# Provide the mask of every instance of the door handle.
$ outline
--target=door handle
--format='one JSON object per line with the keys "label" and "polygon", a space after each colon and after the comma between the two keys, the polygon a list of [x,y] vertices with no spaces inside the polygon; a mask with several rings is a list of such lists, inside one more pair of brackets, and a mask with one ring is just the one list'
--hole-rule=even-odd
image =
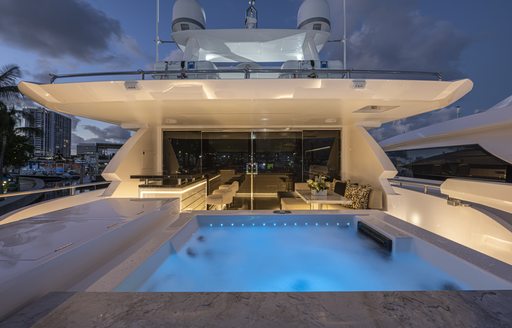
{"label": "door handle", "polygon": [[257,175],[258,173],[258,167],[257,163],[247,163],[246,166],[246,174],[249,175]]}

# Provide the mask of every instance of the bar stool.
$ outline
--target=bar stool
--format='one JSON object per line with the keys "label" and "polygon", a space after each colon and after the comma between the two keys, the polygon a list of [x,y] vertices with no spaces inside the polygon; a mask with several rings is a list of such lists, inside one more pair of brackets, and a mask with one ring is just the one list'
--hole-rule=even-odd
{"label": "bar stool", "polygon": [[215,190],[213,193],[213,195],[222,195],[223,197],[224,204],[226,204],[227,205],[232,203],[233,201],[233,191],[230,189],[226,190]]}
{"label": "bar stool", "polygon": [[214,205],[217,210],[223,210],[227,205],[231,203],[233,198],[229,192],[220,190],[215,190],[212,195],[208,195],[206,201],[208,206],[209,205]]}

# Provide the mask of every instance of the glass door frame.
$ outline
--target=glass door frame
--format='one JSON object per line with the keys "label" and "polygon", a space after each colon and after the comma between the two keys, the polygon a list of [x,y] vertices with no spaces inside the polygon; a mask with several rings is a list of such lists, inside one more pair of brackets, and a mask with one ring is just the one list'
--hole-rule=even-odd
{"label": "glass door frame", "polygon": [[[225,165],[229,168],[235,168],[235,172],[244,173],[250,178],[250,186],[245,186],[245,199],[249,190],[250,205],[245,204],[252,210],[255,208],[255,200],[258,191],[255,185],[255,176],[262,172],[259,170],[256,155],[255,143],[260,139],[257,134],[275,134],[284,133],[297,134],[294,138],[284,136],[284,139],[294,139],[296,143],[295,148],[300,151],[297,158],[294,151],[292,159],[288,162],[292,168],[288,174],[292,173],[294,178],[291,179],[291,188],[289,179],[285,179],[286,190],[293,190],[293,182],[300,182],[294,180],[299,180],[303,182],[307,172],[303,171],[312,163],[307,160],[305,145],[305,138],[310,139],[312,137],[306,137],[307,133],[325,131],[340,133],[337,137],[339,141],[338,148],[339,161],[338,166],[339,171],[334,175],[341,175],[342,135],[342,127],[337,128],[320,128],[316,129],[310,128],[296,128],[292,129],[286,128],[271,128],[267,129],[263,128],[255,129],[196,129],[162,129],[162,138],[165,138],[165,132],[195,132],[199,134],[200,141],[199,168],[200,172],[204,173],[207,168],[218,170],[222,168],[214,163],[223,164],[222,160],[218,160],[215,156],[211,159],[211,163],[206,161],[208,151],[207,146],[207,140],[216,140],[205,135],[209,133],[232,135],[239,133],[239,138],[232,138],[232,140],[242,141],[238,145],[233,147],[235,150],[231,158],[231,165]],[[287,159],[267,157],[264,156],[263,163],[272,164],[277,163],[286,163]],[[262,186],[267,187],[275,183],[270,177],[270,182],[264,180]],[[268,153],[269,144],[263,146],[263,154]],[[213,153],[218,154],[223,152],[222,150],[226,145],[220,147],[221,151],[217,151],[213,148]],[[230,140],[226,135],[223,139],[221,135],[217,140]],[[249,138],[247,146],[243,146],[245,138]],[[283,187],[278,181],[276,191]],[[261,168],[265,173],[267,166],[263,164]],[[277,173],[287,174],[285,164],[285,170]],[[229,142],[226,155],[229,157]],[[247,150],[247,156],[239,154],[246,152]],[[278,147],[276,147],[276,152],[280,153]],[[299,161],[298,167],[293,165]],[[166,158],[164,153],[161,158]],[[235,152],[239,152],[238,156]],[[298,173],[300,166],[300,173]],[[164,147],[163,151],[166,151]],[[206,169],[204,165],[207,165]]]}
{"label": "glass door frame", "polygon": [[[245,166],[245,172],[246,176],[250,177],[250,210],[254,210],[255,190],[255,176],[259,174],[258,162],[255,161],[255,144],[258,140],[257,135],[259,133],[266,133],[271,134],[276,133],[295,133],[299,134],[300,144],[300,169],[301,173],[300,176],[302,181],[304,177],[304,155],[303,151],[304,129],[228,129],[214,129],[212,130],[201,130],[201,140],[206,140],[202,135],[209,133],[223,133],[227,134],[232,133],[248,133],[249,140],[248,159],[249,159]],[[201,163],[201,169],[203,169],[202,163],[204,156],[202,152]],[[203,152],[203,145],[202,143],[201,151]]]}

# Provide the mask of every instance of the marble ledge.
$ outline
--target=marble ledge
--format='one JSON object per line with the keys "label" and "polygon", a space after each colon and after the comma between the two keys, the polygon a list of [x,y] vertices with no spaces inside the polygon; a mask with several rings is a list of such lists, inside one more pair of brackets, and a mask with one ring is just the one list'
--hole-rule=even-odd
{"label": "marble ledge", "polygon": [[27,307],[0,324],[0,327],[53,327],[227,327],[371,327],[454,327],[512,327],[512,291],[476,291],[472,292],[450,291],[439,292],[363,292],[341,293],[52,293]]}

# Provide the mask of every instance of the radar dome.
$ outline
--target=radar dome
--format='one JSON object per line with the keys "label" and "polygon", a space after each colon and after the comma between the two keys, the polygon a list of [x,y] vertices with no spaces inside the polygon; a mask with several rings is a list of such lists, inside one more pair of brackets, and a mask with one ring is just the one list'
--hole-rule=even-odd
{"label": "radar dome", "polygon": [[172,27],[172,31],[176,32],[188,30],[201,30],[205,29],[206,21],[205,14],[203,9],[196,0],[176,0],[173,8]]}
{"label": "radar dome", "polygon": [[304,30],[316,30],[330,32],[331,30],[330,13],[330,9],[329,5],[326,0],[305,0],[302,4],[299,10],[298,15],[298,19],[297,28]]}

